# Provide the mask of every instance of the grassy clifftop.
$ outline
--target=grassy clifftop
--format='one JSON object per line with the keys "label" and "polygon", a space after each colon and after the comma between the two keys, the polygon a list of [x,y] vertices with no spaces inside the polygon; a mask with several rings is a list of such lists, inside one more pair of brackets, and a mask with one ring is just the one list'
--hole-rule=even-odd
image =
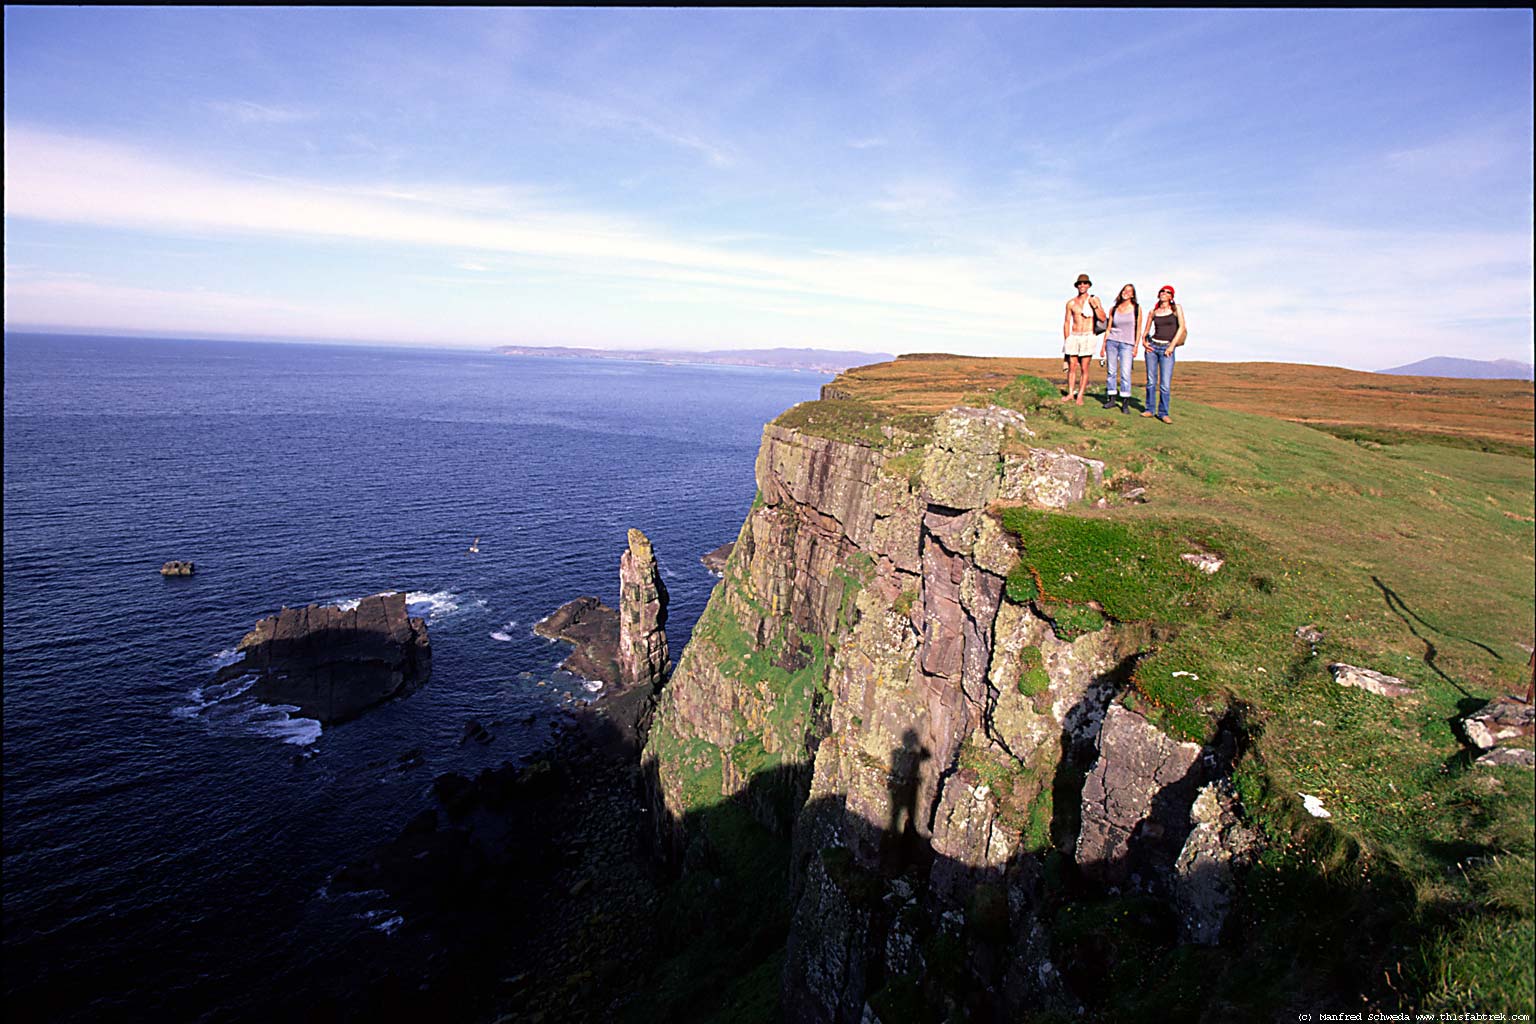
{"label": "grassy clifftop", "polygon": [[[1276,363],[1207,363],[1185,359],[1179,362],[1175,376],[1175,402],[1192,401],[1214,408],[1246,412],[1297,422],[1339,434],[1380,441],[1414,438],[1520,454],[1536,444],[1535,392],[1531,381],[1430,378],[1384,375],[1337,368]],[[993,359],[938,355],[902,357],[894,361],[851,369],[837,377],[830,387],[837,395],[908,414],[934,413],[959,403],[967,394],[1001,388],[1023,373],[1058,382],[1063,379],[1060,359]],[[1101,384],[1103,371],[1095,367],[1095,382]]]}
{"label": "grassy clifftop", "polygon": [[[1413,951],[1386,981],[1440,1008],[1530,1009],[1533,997],[1533,789],[1529,770],[1475,767],[1457,728],[1460,718],[1497,695],[1525,691],[1536,612],[1536,525],[1531,458],[1406,439],[1428,422],[1475,437],[1490,410],[1457,414],[1428,405],[1371,423],[1372,430],[1399,443],[1346,439],[1279,418],[1221,408],[1189,396],[1201,374],[1181,365],[1173,424],[1056,402],[1036,380],[1001,378],[970,359],[866,367],[837,382],[859,400],[910,414],[948,400],[1026,408],[1037,445],[1062,448],[1106,462],[1103,500],[1068,513],[1006,512],[1003,522],[1021,537],[1026,554],[1010,584],[1067,610],[1092,606],[1117,619],[1157,621],[1170,637],[1136,667],[1134,702],[1182,738],[1203,739],[1219,716],[1241,707],[1254,743],[1236,778],[1245,803],[1272,843],[1255,876],[1250,898],[1266,902],[1280,943],[1349,943],[1364,910],[1392,892],[1403,948]],[[1531,436],[1531,387],[1513,382],[1435,382],[1473,395],[1509,417],[1499,437]],[[1396,700],[1337,686],[1326,666],[1343,661],[1393,674],[1418,689],[1418,696]],[[1178,552],[1215,552],[1226,564],[1212,578],[1178,568]],[[1300,812],[1300,793],[1317,797],[1332,816],[1325,822]],[[1305,624],[1325,634],[1315,645],[1294,635]],[[1303,394],[1280,406],[1305,412],[1313,398]],[[1211,366],[1205,390],[1214,389],[1222,371]]]}

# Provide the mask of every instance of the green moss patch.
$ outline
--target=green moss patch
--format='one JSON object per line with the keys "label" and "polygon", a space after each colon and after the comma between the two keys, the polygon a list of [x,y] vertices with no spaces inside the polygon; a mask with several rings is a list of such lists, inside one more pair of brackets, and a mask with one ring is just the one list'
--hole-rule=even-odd
{"label": "green moss patch", "polygon": [[1049,688],[1050,682],[1049,676],[1045,669],[1042,656],[1038,647],[1030,646],[1022,649],[1020,656],[1021,665],[1018,689],[1022,695],[1032,697],[1043,693]]}

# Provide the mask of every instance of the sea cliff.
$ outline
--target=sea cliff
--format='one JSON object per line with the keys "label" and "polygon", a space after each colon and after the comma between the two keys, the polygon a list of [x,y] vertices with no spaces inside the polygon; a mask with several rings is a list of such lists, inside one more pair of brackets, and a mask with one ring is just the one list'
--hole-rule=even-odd
{"label": "sea cliff", "polygon": [[[1273,600],[1272,565],[1284,560],[1253,533],[1206,519],[1143,516],[1156,456],[1113,467],[1080,449],[1112,452],[1036,378],[1022,378],[937,413],[909,413],[859,400],[839,381],[766,427],[756,465],[757,494],[710,601],[659,700],[642,756],[656,850],[682,875],[711,879],[716,901],[764,907],[750,925],[758,958],[740,963],[790,1021],[858,1022],[935,1019],[1021,1020],[1036,1014],[1119,1018],[1185,1011],[1197,1018],[1289,1007],[1392,1005],[1416,943],[1406,932],[1444,909],[1411,898],[1412,877],[1360,829],[1340,829],[1305,814],[1290,765],[1266,757],[1262,736],[1274,713],[1299,714],[1294,691],[1322,675],[1322,663],[1290,634],[1295,605]],[[1384,925],[1343,948],[1301,948],[1301,941],[1340,941],[1352,914]],[[1283,674],[1291,689],[1261,710],[1255,699]],[[1259,688],[1235,681],[1233,660],[1245,661]],[[1413,730],[1385,701],[1364,706]],[[1331,459],[1347,442],[1313,435]],[[1317,900],[1334,904],[1303,926]],[[1530,789],[1523,775],[1500,784]]]}

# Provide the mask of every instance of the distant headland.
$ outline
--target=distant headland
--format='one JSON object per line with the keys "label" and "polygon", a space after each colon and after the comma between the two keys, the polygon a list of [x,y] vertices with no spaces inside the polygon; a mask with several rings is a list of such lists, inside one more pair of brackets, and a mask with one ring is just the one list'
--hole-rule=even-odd
{"label": "distant headland", "polygon": [[635,361],[750,366],[812,371],[835,374],[854,367],[890,361],[895,358],[892,354],[795,348],[697,351],[664,349],[614,350],[568,347],[500,346],[495,350],[498,354],[566,358],[613,359]]}

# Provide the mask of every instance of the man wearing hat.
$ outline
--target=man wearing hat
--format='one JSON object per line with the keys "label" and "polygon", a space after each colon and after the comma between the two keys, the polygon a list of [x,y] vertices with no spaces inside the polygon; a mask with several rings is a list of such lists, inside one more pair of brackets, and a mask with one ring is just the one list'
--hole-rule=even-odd
{"label": "man wearing hat", "polygon": [[1068,394],[1061,399],[1065,402],[1074,401],[1081,406],[1088,381],[1090,362],[1100,345],[1093,331],[1095,318],[1107,319],[1098,298],[1088,293],[1092,282],[1087,274],[1080,274],[1075,283],[1077,296],[1067,301],[1063,332],[1064,342],[1063,351],[1068,363]]}

